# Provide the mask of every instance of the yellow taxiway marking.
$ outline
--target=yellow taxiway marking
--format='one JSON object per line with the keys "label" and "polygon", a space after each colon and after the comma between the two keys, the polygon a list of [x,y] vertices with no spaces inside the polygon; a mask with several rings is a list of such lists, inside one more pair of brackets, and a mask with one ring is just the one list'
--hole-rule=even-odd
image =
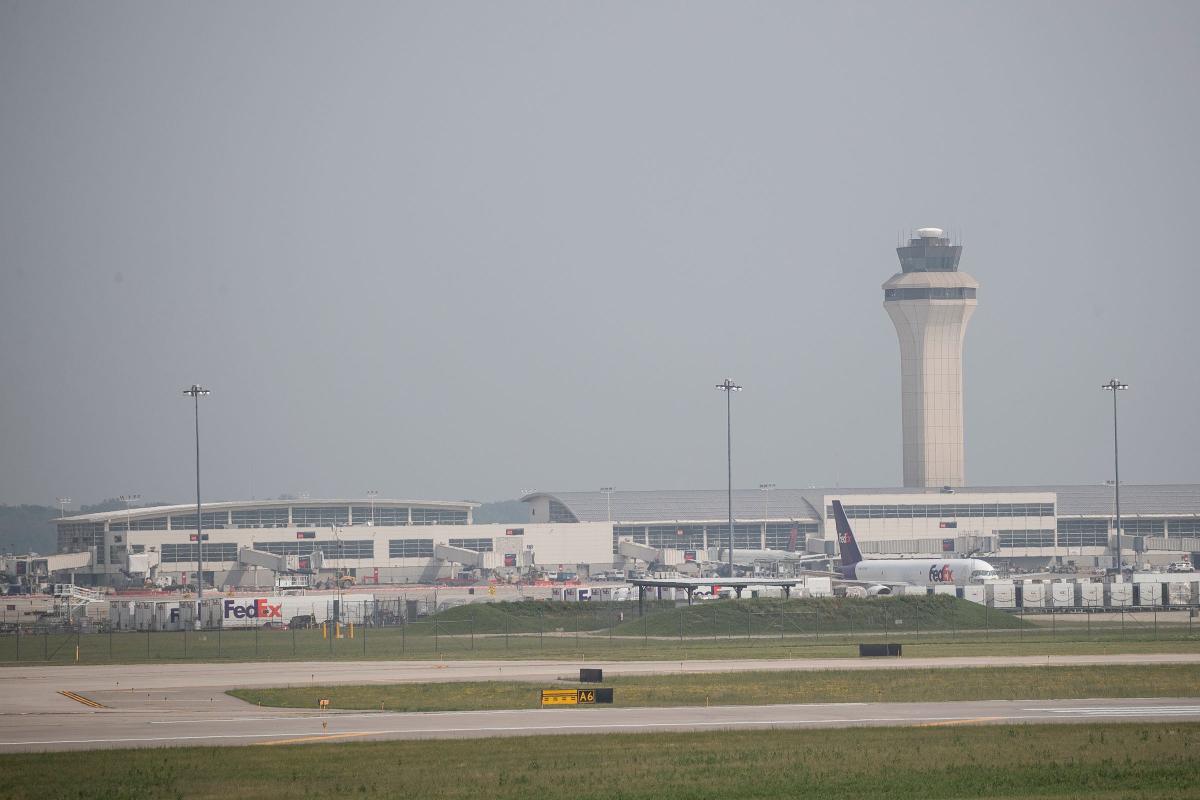
{"label": "yellow taxiway marking", "polygon": [[63,696],[92,708],[108,708],[106,706],[69,690],[58,691],[59,694]]}
{"label": "yellow taxiway marking", "polygon": [[949,726],[978,723],[1005,719],[1001,717],[990,716],[992,717],[980,717],[928,722],[915,724],[913,727],[926,727]]}
{"label": "yellow taxiway marking", "polygon": [[258,745],[277,745],[319,741],[326,741],[334,739],[365,736],[371,735],[375,732],[367,731],[353,732],[304,736],[257,742]]}

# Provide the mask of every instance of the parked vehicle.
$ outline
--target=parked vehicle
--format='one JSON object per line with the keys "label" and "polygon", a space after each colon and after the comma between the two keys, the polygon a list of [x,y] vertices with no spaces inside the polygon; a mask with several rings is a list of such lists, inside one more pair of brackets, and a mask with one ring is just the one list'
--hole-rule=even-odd
{"label": "parked vehicle", "polygon": [[1180,573],[1193,572],[1194,570],[1193,565],[1187,561],[1180,561],[1178,562],[1174,562],[1169,565],[1167,571],[1173,573]]}
{"label": "parked vehicle", "polygon": [[316,627],[315,617],[311,614],[293,616],[288,623],[288,628],[295,628],[304,629]]}

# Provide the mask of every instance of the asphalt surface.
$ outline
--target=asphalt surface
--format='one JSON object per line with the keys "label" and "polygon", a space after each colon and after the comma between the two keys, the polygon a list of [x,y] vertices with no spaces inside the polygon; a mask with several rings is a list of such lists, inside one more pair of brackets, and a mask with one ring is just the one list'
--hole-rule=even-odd
{"label": "asphalt surface", "polygon": [[[0,670],[0,753],[159,746],[272,744],[383,739],[456,738],[548,734],[900,725],[905,726],[1035,722],[1138,721],[1177,720],[1200,721],[1200,698],[1113,699],[1056,701],[980,701],[901,704],[885,703],[653,708],[569,708],[433,713],[351,712],[263,709],[230,697],[223,692],[235,687],[471,680],[547,680],[578,677],[574,663],[531,661],[523,662],[320,662],[16,668]],[[920,668],[1026,665],[1200,663],[1199,654],[1141,654],[1135,655],[947,658],[943,659],[850,659],[588,663],[613,675],[722,671]]]}

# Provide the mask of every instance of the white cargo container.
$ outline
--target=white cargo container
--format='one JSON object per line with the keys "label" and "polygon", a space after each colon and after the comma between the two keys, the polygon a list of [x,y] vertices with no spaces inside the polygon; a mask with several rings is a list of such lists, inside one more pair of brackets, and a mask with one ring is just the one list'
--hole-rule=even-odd
{"label": "white cargo container", "polygon": [[987,585],[989,597],[989,605],[996,608],[1016,608],[1016,599],[1015,584],[1011,581],[995,581]]}
{"label": "white cargo container", "polygon": [[1193,592],[1193,588],[1191,583],[1181,582],[1177,582],[1166,583],[1166,601],[1168,605],[1175,606],[1183,606],[1188,605],[1192,602]]}
{"label": "white cargo container", "polygon": [[1075,606],[1086,608],[1099,608],[1104,606],[1105,602],[1105,584],[1096,582],[1086,582],[1076,584]]}
{"label": "white cargo container", "polygon": [[1162,583],[1158,581],[1139,581],[1135,584],[1137,589],[1136,596],[1136,604],[1140,607],[1152,607],[1162,605]]}
{"label": "white cargo container", "polygon": [[1131,583],[1117,582],[1112,582],[1107,585],[1107,605],[1114,607],[1128,607],[1132,605],[1133,601],[1133,587]]}
{"label": "white cargo container", "polygon": [[805,579],[804,587],[808,592],[809,596],[816,597],[828,597],[833,595],[832,579],[827,577],[809,577]]}
{"label": "white cargo container", "polygon": [[1021,607],[1027,609],[1038,609],[1045,608],[1047,596],[1045,583],[1023,582],[1021,588]]}
{"label": "white cargo container", "polygon": [[963,587],[963,599],[972,602],[983,605],[987,603],[987,586],[980,584],[971,584]]}
{"label": "white cargo container", "polygon": [[1074,584],[1060,581],[1050,584],[1050,605],[1055,608],[1065,608],[1070,607],[1074,604],[1075,598],[1075,588]]}
{"label": "white cargo container", "polygon": [[950,585],[934,585],[934,595],[943,595],[956,596],[957,591],[957,587]]}

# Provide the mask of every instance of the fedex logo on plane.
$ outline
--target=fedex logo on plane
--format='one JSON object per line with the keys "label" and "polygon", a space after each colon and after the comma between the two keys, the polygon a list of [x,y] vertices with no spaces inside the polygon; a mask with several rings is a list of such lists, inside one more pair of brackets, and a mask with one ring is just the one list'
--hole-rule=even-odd
{"label": "fedex logo on plane", "polygon": [[944,583],[953,582],[954,578],[952,568],[948,565],[934,565],[930,567],[928,575],[930,583]]}
{"label": "fedex logo on plane", "polygon": [[258,598],[250,601],[240,601],[232,599],[226,599],[223,604],[224,618],[234,617],[239,619],[248,618],[282,618],[282,603],[276,604],[269,603],[266,598]]}

